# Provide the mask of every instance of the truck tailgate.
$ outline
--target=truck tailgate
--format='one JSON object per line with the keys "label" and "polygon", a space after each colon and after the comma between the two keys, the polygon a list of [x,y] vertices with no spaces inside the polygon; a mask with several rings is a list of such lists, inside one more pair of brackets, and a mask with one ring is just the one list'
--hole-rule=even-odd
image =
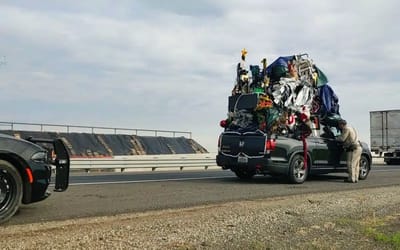
{"label": "truck tailgate", "polygon": [[263,157],[265,152],[265,146],[266,136],[258,132],[248,132],[244,133],[232,132],[226,132],[221,135],[221,153],[225,155],[236,156],[242,154],[251,157]]}

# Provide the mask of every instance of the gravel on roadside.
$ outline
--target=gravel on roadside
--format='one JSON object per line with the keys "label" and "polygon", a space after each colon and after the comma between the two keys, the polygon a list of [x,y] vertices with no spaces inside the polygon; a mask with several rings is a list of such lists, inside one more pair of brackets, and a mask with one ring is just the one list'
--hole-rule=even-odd
{"label": "gravel on roadside", "polygon": [[21,225],[0,226],[0,249],[396,249],[396,242],[386,240],[382,235],[400,234],[400,186],[387,187],[328,193],[319,193],[217,204],[180,209],[175,209],[71,220],[46,222]]}

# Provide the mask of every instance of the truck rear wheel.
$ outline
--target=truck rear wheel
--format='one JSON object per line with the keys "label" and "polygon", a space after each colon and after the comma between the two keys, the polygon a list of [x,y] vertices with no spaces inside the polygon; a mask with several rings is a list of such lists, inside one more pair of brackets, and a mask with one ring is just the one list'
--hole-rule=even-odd
{"label": "truck rear wheel", "polygon": [[292,159],[289,166],[289,171],[288,178],[289,176],[289,181],[294,184],[301,184],[307,179],[308,173],[308,169],[305,168],[304,162],[304,158],[301,154],[296,154]]}
{"label": "truck rear wheel", "polygon": [[23,194],[23,186],[22,179],[17,169],[12,166],[9,162],[0,159],[0,224],[6,221],[16,213],[21,203]]}

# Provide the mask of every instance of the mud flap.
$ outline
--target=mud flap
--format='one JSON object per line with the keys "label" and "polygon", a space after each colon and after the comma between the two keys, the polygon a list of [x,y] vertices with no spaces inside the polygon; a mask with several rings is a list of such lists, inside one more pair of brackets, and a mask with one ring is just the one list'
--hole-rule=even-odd
{"label": "mud flap", "polygon": [[54,191],[57,192],[61,192],[65,191],[68,187],[69,181],[70,163],[70,159],[69,154],[62,140],[60,139],[55,139],[53,143],[56,156],[55,162],[56,168],[55,187]]}

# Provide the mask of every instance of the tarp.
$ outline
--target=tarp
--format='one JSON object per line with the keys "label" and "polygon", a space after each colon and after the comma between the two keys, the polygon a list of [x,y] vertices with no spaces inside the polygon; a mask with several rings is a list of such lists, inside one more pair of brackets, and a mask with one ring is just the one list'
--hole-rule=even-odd
{"label": "tarp", "polygon": [[195,141],[191,139],[183,137],[169,137],[143,136],[116,134],[102,134],[80,133],[64,133],[48,132],[0,130],[0,133],[7,134],[13,136],[18,136],[24,139],[30,136],[37,138],[50,139],[63,138],[67,145],[67,149],[72,157],[108,157],[118,155],[147,154],[180,154],[203,153],[207,153],[207,150]]}
{"label": "tarp", "polygon": [[[268,66],[267,66],[266,70],[266,74],[273,79],[277,80],[284,75],[286,69],[287,72],[288,62],[290,61],[296,58],[295,57],[294,55],[292,56],[283,56],[279,57]],[[324,85],[329,82],[327,77],[321,69],[319,68],[314,64],[315,65],[313,65],[318,75],[317,82],[317,87]]]}
{"label": "tarp", "polygon": [[328,83],[328,79],[326,75],[315,65],[314,66],[314,67],[318,75],[317,80],[317,87],[320,87]]}
{"label": "tarp", "polygon": [[268,66],[267,65],[266,72],[265,72],[267,76],[271,78],[272,81],[279,81],[280,78],[285,76],[288,71],[288,62],[293,59],[294,59],[294,56],[282,56],[278,58]]}
{"label": "tarp", "polygon": [[279,57],[268,66],[267,66],[266,70],[267,74],[270,74],[272,70],[273,67],[278,66],[287,66],[287,65],[289,61],[294,59],[294,56],[282,56],[280,57]]}

